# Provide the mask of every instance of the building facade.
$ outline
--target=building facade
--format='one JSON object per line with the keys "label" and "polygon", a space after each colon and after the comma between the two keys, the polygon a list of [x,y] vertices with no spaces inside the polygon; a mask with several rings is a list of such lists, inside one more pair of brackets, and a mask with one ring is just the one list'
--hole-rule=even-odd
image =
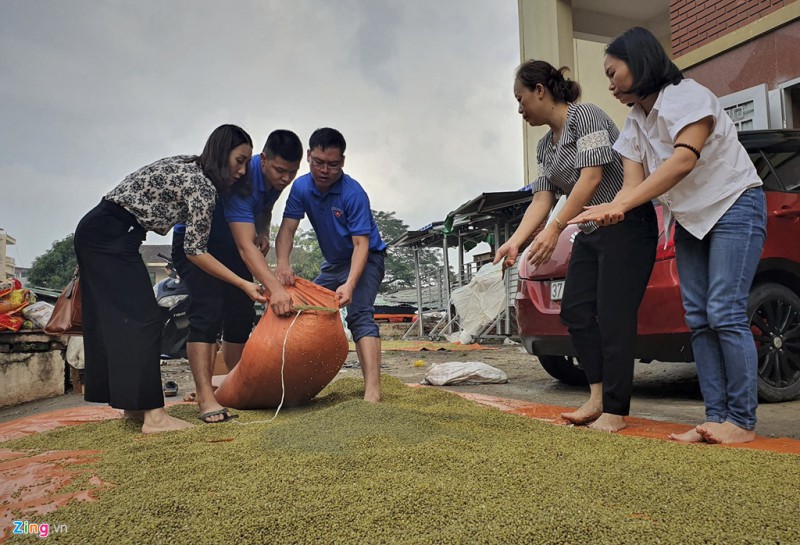
{"label": "building facade", "polygon": [[3,229],[0,227],[0,279],[15,278],[15,259],[9,255],[10,246],[16,245],[16,240]]}
{"label": "building facade", "polygon": [[[796,44],[800,42],[800,0],[651,0],[636,2],[628,0],[518,0],[520,27],[521,60],[535,58],[570,67],[583,89],[582,101],[594,103],[603,108],[621,127],[628,109],[615,101],[607,89],[608,83],[602,71],[603,48],[611,39],[627,28],[638,25],[647,28],[656,35],[684,74],[711,89],[718,97],[740,130],[776,128],[800,128],[800,58]],[[536,177],[535,144],[546,131],[541,128],[524,127],[525,172],[528,182]]]}

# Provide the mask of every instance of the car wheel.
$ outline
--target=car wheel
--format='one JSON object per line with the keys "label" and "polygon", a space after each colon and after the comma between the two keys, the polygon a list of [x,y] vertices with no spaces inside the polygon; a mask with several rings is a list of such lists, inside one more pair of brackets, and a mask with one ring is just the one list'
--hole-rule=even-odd
{"label": "car wheel", "polygon": [[537,356],[539,361],[546,372],[560,381],[570,385],[587,385],[588,383],[583,369],[579,367],[578,358],[567,356],[541,355]]}
{"label": "car wheel", "polygon": [[779,284],[766,283],[755,286],[750,295],[748,309],[751,330],[756,343],[758,358],[758,396],[762,402],[777,402],[786,401],[800,397],[800,298],[791,290]]}

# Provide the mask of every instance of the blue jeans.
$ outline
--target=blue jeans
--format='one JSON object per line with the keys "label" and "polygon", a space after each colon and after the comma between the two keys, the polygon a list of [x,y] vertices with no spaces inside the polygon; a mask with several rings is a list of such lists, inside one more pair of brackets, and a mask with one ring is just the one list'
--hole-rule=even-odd
{"label": "blue jeans", "polygon": [[696,363],[699,382],[705,405],[707,421],[719,423],[728,421],[746,430],[754,430],[756,423],[757,393],[757,354],[747,315],[748,296],[763,247],[766,234],[766,205],[764,191],[760,187],[745,190],[702,240],[695,238],[678,224],[675,235],[677,265],[686,322],[692,332],[692,347]]}
{"label": "blue jeans", "polygon": [[[346,322],[355,342],[364,337],[380,337],[379,329],[374,320],[374,303],[381,283],[385,275],[384,252],[370,252],[366,266],[353,292],[351,301],[347,308]],[[346,282],[350,271],[350,261],[333,264],[326,261],[321,266],[320,273],[312,282],[334,291]]]}

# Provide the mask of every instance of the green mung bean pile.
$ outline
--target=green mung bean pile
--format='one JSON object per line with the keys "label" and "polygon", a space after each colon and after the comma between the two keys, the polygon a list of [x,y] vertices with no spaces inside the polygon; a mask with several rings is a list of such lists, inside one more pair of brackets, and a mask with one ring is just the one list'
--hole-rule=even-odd
{"label": "green mung bean pile", "polygon": [[[371,543],[570,544],[679,544],[800,543],[800,488],[797,484],[800,457],[711,446],[690,446],[555,426],[476,405],[447,392],[429,388],[410,388],[386,375],[382,378],[383,404],[363,403],[363,381],[337,379],[307,407],[285,410],[270,424],[271,411],[239,411],[241,424],[201,425],[184,432],[142,436],[136,423],[119,421],[80,425],[3,443],[2,447],[18,450],[103,449],[100,460],[87,467],[114,487],[98,489],[99,502],[75,502],[50,514],[25,517],[30,521],[68,524],[69,533],[50,536],[59,544],[367,544]],[[197,422],[196,405],[171,407],[171,415]]]}

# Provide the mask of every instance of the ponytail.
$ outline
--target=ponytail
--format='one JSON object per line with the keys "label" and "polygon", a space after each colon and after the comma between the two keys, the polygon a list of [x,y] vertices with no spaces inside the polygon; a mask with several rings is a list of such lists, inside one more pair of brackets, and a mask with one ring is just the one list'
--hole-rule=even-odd
{"label": "ponytail", "polygon": [[516,79],[532,92],[540,84],[550,92],[556,102],[564,103],[577,101],[581,94],[580,84],[573,80],[564,77],[564,73],[569,71],[569,67],[563,66],[557,69],[546,61],[536,60],[529,60],[519,66],[516,72]]}

